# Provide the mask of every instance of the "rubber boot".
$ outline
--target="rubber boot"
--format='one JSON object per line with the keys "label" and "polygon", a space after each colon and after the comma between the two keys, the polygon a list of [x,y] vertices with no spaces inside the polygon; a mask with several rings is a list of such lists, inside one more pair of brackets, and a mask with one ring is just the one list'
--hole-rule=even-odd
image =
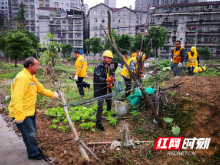
{"label": "rubber boot", "polygon": [[105,130],[102,124],[101,125],[101,121],[96,121],[96,126],[99,130],[104,131]]}

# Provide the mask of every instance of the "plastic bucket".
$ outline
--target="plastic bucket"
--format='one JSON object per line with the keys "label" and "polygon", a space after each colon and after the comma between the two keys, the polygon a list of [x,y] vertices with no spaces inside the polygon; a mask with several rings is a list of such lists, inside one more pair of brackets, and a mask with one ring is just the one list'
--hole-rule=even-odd
{"label": "plastic bucket", "polygon": [[115,103],[117,115],[120,116],[125,115],[127,112],[127,103],[125,102],[120,101],[116,101]]}

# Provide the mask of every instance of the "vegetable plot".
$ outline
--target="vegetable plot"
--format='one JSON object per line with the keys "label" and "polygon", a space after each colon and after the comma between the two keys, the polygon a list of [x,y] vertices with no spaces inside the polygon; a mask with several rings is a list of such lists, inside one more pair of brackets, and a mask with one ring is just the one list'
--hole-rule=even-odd
{"label": "vegetable plot", "polygon": [[[91,130],[92,132],[96,132],[94,128],[96,124],[95,125],[96,117],[96,112],[98,107],[97,106],[93,106],[89,108],[81,106],[76,106],[78,107],[69,107],[69,114],[71,119],[73,123],[77,123],[79,124],[81,129],[84,130]],[[45,112],[45,115],[49,117],[53,117],[52,123],[54,123],[49,126],[52,129],[57,129],[62,132],[65,132],[70,130],[70,127],[68,126],[68,122],[65,116],[65,114],[63,108],[59,107],[55,108],[52,108]],[[110,121],[109,122],[109,125],[114,126],[116,125],[117,121],[118,120],[112,117],[112,116],[116,115],[116,112],[108,111],[106,110],[106,106],[104,106],[103,116],[106,116],[106,120]]]}

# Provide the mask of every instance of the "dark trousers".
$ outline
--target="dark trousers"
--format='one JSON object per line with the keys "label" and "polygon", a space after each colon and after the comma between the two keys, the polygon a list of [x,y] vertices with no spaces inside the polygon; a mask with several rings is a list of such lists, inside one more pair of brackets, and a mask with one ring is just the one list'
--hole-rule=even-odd
{"label": "dark trousers", "polygon": [[128,78],[123,77],[125,82],[126,87],[125,90],[125,95],[127,98],[130,94],[131,88],[132,83],[131,85],[131,80],[132,79]]}
{"label": "dark trousers", "polygon": [[178,65],[178,63],[173,63],[173,70],[174,76],[182,76],[182,74],[183,66],[179,68]]}
{"label": "dark trousers", "polygon": [[77,86],[79,91],[79,94],[82,96],[84,96],[84,89],[82,89],[88,87],[88,83],[84,82],[83,81],[84,77],[78,77],[78,81],[76,81]]}
{"label": "dark trousers", "polygon": [[[103,111],[103,106],[104,100],[99,100],[98,103],[98,107],[96,117],[97,122],[101,122],[101,119]],[[112,102],[112,97],[109,97],[105,100],[107,104],[107,110],[111,111],[109,110],[111,110]]]}
{"label": "dark trousers", "polygon": [[193,76],[194,72],[193,72],[195,67],[188,67],[188,74],[191,76]]}
{"label": "dark trousers", "polygon": [[29,156],[33,157],[38,155],[39,154],[39,150],[38,145],[36,138],[36,113],[34,116],[26,117],[26,119],[24,119],[24,122],[20,124],[16,124],[17,127],[20,131],[22,135],[24,143],[25,143],[26,148],[28,156]]}

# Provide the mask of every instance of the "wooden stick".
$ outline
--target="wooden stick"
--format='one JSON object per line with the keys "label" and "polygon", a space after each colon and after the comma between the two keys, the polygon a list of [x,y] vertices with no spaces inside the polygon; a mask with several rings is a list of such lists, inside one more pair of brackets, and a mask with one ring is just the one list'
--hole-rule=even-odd
{"label": "wooden stick", "polygon": [[100,160],[92,151],[88,148],[82,140],[79,140],[79,142],[86,151],[90,153],[92,157],[102,165],[103,165],[105,164],[101,161]]}
{"label": "wooden stick", "polygon": [[[63,108],[68,122],[72,132],[73,133],[75,137],[75,140],[78,144],[79,138],[79,137],[76,131],[75,127],[74,127],[69,115],[68,111],[67,106],[64,106]],[[90,160],[86,152],[82,146],[80,145],[78,145],[79,150],[83,159],[87,162],[91,161]],[[64,97],[62,92],[59,90],[58,91],[58,92],[62,100],[63,104],[66,104],[66,101]]]}
{"label": "wooden stick", "polygon": [[122,158],[122,154],[125,140],[125,134],[126,130],[125,129],[125,125],[124,127],[121,138],[122,138],[121,148],[120,153],[120,160]]}
{"label": "wooden stick", "polygon": [[[77,142],[77,145],[81,154],[83,158],[86,162],[87,163],[89,163],[90,160],[86,152],[86,151],[90,153],[92,157],[102,165],[104,165],[104,163],[89,149],[82,140],[81,141],[76,131],[75,127],[74,127],[69,115],[68,111],[67,106],[64,106],[64,111],[68,122],[72,132],[73,133],[75,137],[75,141]],[[59,89],[58,92],[61,97],[63,104],[66,104],[66,101],[64,97],[62,92]]]}
{"label": "wooden stick", "polygon": [[[91,142],[87,143],[88,146],[95,145],[108,145],[109,143],[109,145],[113,142]],[[154,141],[133,141],[133,143],[154,143]]]}

